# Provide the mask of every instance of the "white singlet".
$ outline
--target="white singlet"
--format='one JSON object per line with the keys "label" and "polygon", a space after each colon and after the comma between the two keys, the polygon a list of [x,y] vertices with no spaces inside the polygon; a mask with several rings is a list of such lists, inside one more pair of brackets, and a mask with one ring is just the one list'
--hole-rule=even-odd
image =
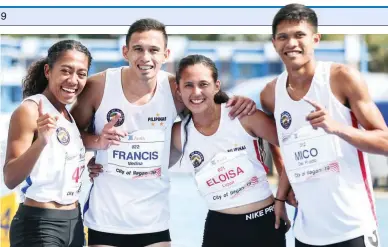
{"label": "white singlet", "polygon": [[71,116],[72,122],[69,122],[64,116],[63,117],[43,94],[38,94],[25,99],[22,101],[31,100],[39,104],[39,101],[42,100],[44,114],[48,113],[59,117],[57,123],[57,127],[46,146],[44,148],[31,173],[24,182],[20,184],[21,192],[21,201],[23,202],[27,197],[39,202],[48,202],[53,201],[63,205],[73,203],[78,200],[81,186],[81,176],[85,167],[85,151],[80,134],[73,118]]}
{"label": "white singlet", "polygon": [[84,210],[84,221],[86,226],[97,231],[118,234],[136,234],[156,232],[165,230],[169,228],[169,185],[168,168],[172,125],[177,115],[168,78],[168,73],[162,71],[158,73],[155,94],[149,102],[140,106],[132,104],[127,100],[123,92],[121,78],[122,68],[107,69],[104,93],[101,104],[95,114],[95,124],[96,134],[100,134],[104,126],[115,114],[120,113],[121,117],[115,127],[129,133],[128,137],[122,138],[119,146],[113,145],[107,150],[97,150],[96,164],[102,164],[104,172],[95,178],[87,201]]}
{"label": "white singlet", "polygon": [[[314,130],[306,119],[307,115],[315,109],[305,100],[295,101],[290,98],[286,89],[286,84],[288,76],[286,70],[277,79],[275,95],[275,116],[280,146],[284,160],[286,171],[298,201],[298,210],[294,224],[294,235],[299,241],[311,245],[328,245],[352,239],[364,235],[366,239],[375,237],[373,232],[376,231],[376,218],[373,193],[367,156],[356,148],[337,136],[328,134],[320,128]],[[310,88],[305,97],[322,105],[326,108],[333,119],[343,124],[359,128],[357,121],[350,109],[341,104],[333,94],[330,85],[330,62],[318,62]]]}
{"label": "white singlet", "polygon": [[[220,123],[216,133],[210,136],[204,136],[196,129],[191,118],[187,126],[187,142],[183,155],[182,162],[194,166],[195,178],[199,192],[203,196],[207,203],[210,210],[220,210],[245,205],[263,200],[272,195],[267,178],[267,168],[262,162],[258,146],[258,138],[255,138],[248,134],[238,119],[231,120],[228,114],[230,110],[226,108],[226,104],[222,104]],[[186,137],[184,125],[189,121],[187,116],[181,125],[182,152]]]}

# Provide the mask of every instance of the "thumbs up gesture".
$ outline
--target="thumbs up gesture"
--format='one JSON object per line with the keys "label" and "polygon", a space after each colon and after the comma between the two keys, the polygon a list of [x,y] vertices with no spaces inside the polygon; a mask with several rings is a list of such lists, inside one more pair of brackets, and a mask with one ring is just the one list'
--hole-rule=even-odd
{"label": "thumbs up gesture", "polygon": [[45,115],[43,112],[43,104],[42,100],[40,100],[38,106],[38,110],[39,116],[37,120],[38,138],[39,138],[46,144],[48,143],[51,136],[55,130],[59,116],[55,116],[51,114],[46,113]]}
{"label": "thumbs up gesture", "polygon": [[99,145],[98,143],[99,148],[104,150],[108,149],[111,145],[119,145],[120,143],[120,139],[121,137],[125,137],[128,133],[117,128],[115,125],[119,120],[121,116],[118,112],[107,124],[103,127],[102,132],[98,139]]}

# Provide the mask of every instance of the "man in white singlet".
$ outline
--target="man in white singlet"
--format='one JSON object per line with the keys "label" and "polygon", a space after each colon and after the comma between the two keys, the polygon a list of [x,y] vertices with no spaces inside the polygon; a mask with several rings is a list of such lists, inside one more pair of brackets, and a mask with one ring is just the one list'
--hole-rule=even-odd
{"label": "man in white singlet", "polygon": [[[80,129],[85,130],[90,124],[94,115],[94,135],[81,132],[86,148],[97,150],[95,163],[103,166],[103,172],[95,178],[84,209],[84,223],[89,229],[88,244],[92,246],[127,246],[140,247],[147,246],[160,247],[169,246],[170,239],[169,228],[169,184],[168,167],[170,151],[171,128],[177,115],[184,109],[183,103],[176,99],[175,77],[161,69],[162,64],[168,59],[170,51],[167,47],[167,36],[164,24],[152,19],[142,19],[132,24],[126,36],[126,44],[123,48],[123,56],[128,61],[130,66],[110,69],[90,77],[84,90],[71,111]],[[235,100],[235,114],[253,111],[255,107],[252,101],[241,97]]]}
{"label": "man in white singlet", "polygon": [[[274,47],[284,63],[286,70],[266,86],[261,95],[262,105],[267,111],[273,113],[277,126],[278,136],[286,171],[281,178],[276,198],[284,199],[291,183],[298,203],[298,208],[293,228],[296,239],[295,247],[320,246],[351,247],[380,247],[377,229],[377,223],[373,191],[367,158],[364,152],[388,154],[388,136],[387,127],[380,112],[370,97],[367,87],[358,71],[346,65],[329,62],[316,61],[314,57],[314,47],[320,42],[320,36],[317,32],[318,21],[315,12],[311,9],[299,4],[291,4],[282,8],[274,18],[272,26]],[[281,213],[284,206],[284,202],[276,201],[274,213]]]}

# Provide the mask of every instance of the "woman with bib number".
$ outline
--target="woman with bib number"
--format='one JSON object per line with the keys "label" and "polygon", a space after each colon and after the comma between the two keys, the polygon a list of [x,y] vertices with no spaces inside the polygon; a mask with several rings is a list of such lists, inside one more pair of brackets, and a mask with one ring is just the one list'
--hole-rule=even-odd
{"label": "woman with bib number", "polygon": [[92,58],[87,48],[77,41],[69,40],[64,40],[53,45],[48,51],[47,57],[37,62],[31,66],[26,77],[23,82],[23,90],[24,100],[12,115],[10,122],[6,158],[4,169],[4,178],[5,184],[10,190],[20,185],[21,191],[21,203],[12,221],[10,229],[10,243],[12,247],[27,246],[32,247],[53,246],[68,247],[81,247],[84,243],[83,226],[78,201],[81,184],[80,178],[85,166],[85,150],[75,121],[66,109],[67,104],[72,104],[85,85]]}
{"label": "woman with bib number", "polygon": [[[220,89],[220,83],[217,69],[213,61],[203,55],[190,55],[180,61],[176,75],[179,93],[185,105],[192,113],[183,121],[174,125],[172,135],[175,148],[182,151],[181,164],[189,164],[194,167],[194,174],[198,189],[205,200],[209,208],[204,230],[203,247],[234,247],[238,246],[251,247],[275,247],[286,246],[285,234],[289,227],[289,222],[285,214],[279,228],[275,229],[274,198],[266,176],[268,169],[263,163],[259,149],[258,137],[265,139],[274,145],[278,145],[275,123],[266,114],[258,110],[254,114],[231,120],[228,116],[229,110],[224,106],[228,98]],[[280,174],[283,165],[279,163],[277,167]]]}

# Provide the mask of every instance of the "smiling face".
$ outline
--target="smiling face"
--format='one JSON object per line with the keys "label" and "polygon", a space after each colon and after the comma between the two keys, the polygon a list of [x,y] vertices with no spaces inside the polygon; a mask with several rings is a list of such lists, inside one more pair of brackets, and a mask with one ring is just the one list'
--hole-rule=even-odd
{"label": "smiling face", "polygon": [[200,63],[186,67],[181,73],[179,83],[179,90],[184,104],[193,114],[198,113],[202,113],[211,107],[214,107],[214,96],[220,89],[220,80],[214,81],[213,74],[212,70],[206,66]]}
{"label": "smiling face", "polygon": [[60,56],[55,62],[51,69],[47,63],[44,68],[45,75],[48,80],[48,86],[46,90],[56,98],[60,103],[65,105],[73,103],[78,95],[80,94],[84,87],[86,83],[88,73],[88,69],[89,61],[87,56],[83,53],[76,50],[68,50],[63,52]]}
{"label": "smiling face", "polygon": [[277,25],[275,35],[272,41],[275,49],[281,58],[286,67],[294,70],[298,70],[313,59],[314,59],[314,50],[315,46],[319,43],[320,39],[320,34],[315,33],[314,28],[311,24],[305,21],[294,21],[284,20]]}
{"label": "smiling face", "polygon": [[131,36],[129,41],[127,45],[123,47],[123,55],[135,72],[135,74],[140,80],[145,81],[155,78],[157,74],[160,70],[163,63],[168,59],[169,55],[169,51],[166,47],[165,39],[163,34],[161,31],[153,30],[138,32],[134,32]]}

